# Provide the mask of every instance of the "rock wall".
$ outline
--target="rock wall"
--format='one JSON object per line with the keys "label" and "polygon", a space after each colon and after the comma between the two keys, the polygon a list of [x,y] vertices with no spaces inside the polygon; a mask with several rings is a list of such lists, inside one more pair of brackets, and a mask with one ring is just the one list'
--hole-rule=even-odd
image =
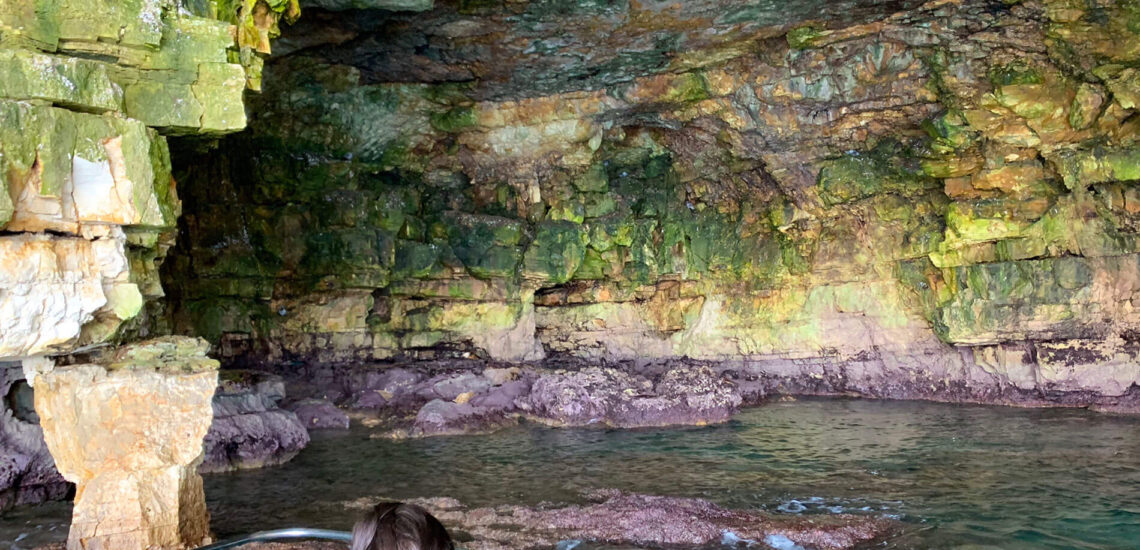
{"label": "rock wall", "polygon": [[0,265],[0,359],[59,353],[113,339],[126,321],[139,319],[145,300],[162,297],[156,266],[172,242],[180,205],[172,176],[166,134],[221,134],[245,127],[242,97],[248,78],[241,64],[230,62],[230,51],[236,48],[231,23],[187,13],[178,2],[55,2],[49,6],[17,1],[0,2]]}
{"label": "rock wall", "polygon": [[1064,1],[800,2],[778,12],[724,0],[661,5],[630,2],[444,3],[421,15],[313,10],[281,39],[247,132],[224,140],[223,155],[176,154],[180,180],[213,182],[188,190],[178,254],[166,265],[175,327],[213,339],[230,362],[348,362],[464,356],[506,361],[568,358],[586,363],[684,359],[741,367],[752,375],[782,378],[794,391],[1019,403],[1057,403],[1126,409],[1140,373],[1133,297],[1140,282],[1137,122],[1137,12],[1129,3]]}
{"label": "rock wall", "polygon": [[[70,490],[49,455],[35,411],[30,411],[33,379],[50,372],[55,362],[74,363],[76,353],[111,352],[115,346],[163,330],[159,265],[174,240],[180,207],[177,182],[172,178],[168,136],[218,136],[245,128],[244,91],[259,88],[262,59],[281,19],[297,16],[297,1],[147,0],[54,0],[47,2],[0,0],[0,394],[6,401],[0,409],[0,507],[66,497]],[[76,395],[53,394],[53,388],[39,389],[36,399],[43,403],[75,401],[86,390],[82,379],[54,387]],[[195,430],[187,430],[184,479],[194,480]],[[113,375],[126,388],[135,374],[139,388],[149,388],[146,374],[124,372]],[[88,495],[88,502],[111,501],[122,496],[96,489]],[[124,423],[150,411],[123,405]],[[89,472],[68,471],[69,479],[86,478]],[[98,505],[84,513],[111,513]],[[104,531],[124,527],[110,523],[100,526]],[[177,491],[160,498],[177,498]],[[217,378],[211,370],[203,379]]]}

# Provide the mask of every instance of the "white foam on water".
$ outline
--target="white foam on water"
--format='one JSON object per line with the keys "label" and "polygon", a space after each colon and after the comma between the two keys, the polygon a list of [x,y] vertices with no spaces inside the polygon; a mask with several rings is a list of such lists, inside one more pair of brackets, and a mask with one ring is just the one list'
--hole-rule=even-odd
{"label": "white foam on water", "polygon": [[800,513],[806,511],[807,507],[798,500],[793,500],[780,504],[777,508],[777,510],[787,513]]}
{"label": "white foam on water", "polygon": [[727,546],[735,546],[744,543],[749,547],[757,543],[755,540],[742,538],[736,534],[729,530],[723,530],[722,535],[721,544]]}
{"label": "white foam on water", "polygon": [[582,541],[577,539],[571,539],[569,540],[563,540],[558,542],[556,546],[556,550],[572,550],[582,544]]}
{"label": "white foam on water", "polygon": [[777,550],[806,550],[804,547],[800,546],[786,536],[777,534],[772,534],[765,537],[764,543]]}

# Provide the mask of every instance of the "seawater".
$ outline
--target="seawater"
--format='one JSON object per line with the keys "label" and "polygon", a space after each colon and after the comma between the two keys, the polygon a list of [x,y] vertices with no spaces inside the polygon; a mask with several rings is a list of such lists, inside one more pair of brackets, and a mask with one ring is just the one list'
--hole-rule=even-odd
{"label": "seawater", "polygon": [[[1140,549],[1140,419],[1102,415],[1079,410],[1021,409],[924,403],[853,400],[803,400],[748,409],[726,424],[706,427],[624,430],[598,428],[556,429],[526,424],[493,434],[396,441],[370,438],[368,429],[315,433],[312,444],[288,465],[205,477],[215,533],[224,538],[264,529],[300,525],[348,530],[357,511],[346,509],[345,503],[363,499],[451,496],[470,506],[581,502],[583,490],[611,487],[645,493],[706,498],[728,507],[762,509],[778,515],[853,513],[898,518],[903,533],[878,548]],[[66,537],[66,505],[24,508],[0,517],[0,542],[24,535],[16,549]]]}

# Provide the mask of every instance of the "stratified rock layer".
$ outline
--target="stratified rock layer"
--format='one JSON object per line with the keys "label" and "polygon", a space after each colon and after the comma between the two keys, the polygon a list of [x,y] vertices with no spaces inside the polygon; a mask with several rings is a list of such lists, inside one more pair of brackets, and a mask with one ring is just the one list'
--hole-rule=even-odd
{"label": "stratified rock layer", "polygon": [[62,476],[77,485],[68,550],[124,550],[197,546],[209,540],[209,522],[201,479],[195,470],[202,457],[202,442],[212,419],[211,401],[217,382],[217,362],[204,356],[208,346],[201,340],[173,337],[120,348],[102,364],[63,366],[35,376],[35,408],[41,419],[44,437]]}
{"label": "stratified rock layer", "polygon": [[[173,1],[120,2],[116,0],[32,2],[2,0],[0,8],[0,266],[0,359],[62,353],[152,330],[143,306],[163,296],[156,269],[173,240],[175,223],[181,209],[171,171],[166,134],[223,134],[244,128],[246,121],[242,93],[259,78],[257,56],[238,56],[245,41],[237,40],[229,15],[214,8],[196,16]],[[275,28],[278,13],[291,2],[281,2],[281,9],[267,11],[259,20]]]}
{"label": "stratified rock layer", "polygon": [[223,156],[183,156],[185,180],[206,182],[188,192],[181,251],[168,276],[176,326],[212,339],[230,361],[342,362],[459,357],[523,362],[568,357],[581,363],[685,359],[712,363],[763,379],[785,379],[788,391],[1030,404],[1058,403],[1126,409],[1140,376],[1139,319],[1133,302],[1140,259],[1135,70],[1138,35],[1131,6],[1115,2],[945,0],[930,2],[802,2],[775,12],[730,1],[669,4],[575,2],[441,5],[423,14],[314,12],[285,36],[247,134],[227,139]]}

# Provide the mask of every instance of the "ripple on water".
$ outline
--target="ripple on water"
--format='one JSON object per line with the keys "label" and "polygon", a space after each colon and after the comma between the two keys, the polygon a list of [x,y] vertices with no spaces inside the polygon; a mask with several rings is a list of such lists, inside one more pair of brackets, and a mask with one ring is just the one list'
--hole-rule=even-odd
{"label": "ripple on water", "polygon": [[[1135,548],[1140,537],[1140,420],[1069,410],[1031,410],[905,402],[803,400],[748,410],[729,423],[701,428],[618,430],[598,428],[562,430],[526,425],[490,435],[395,441],[368,438],[366,430],[314,434],[313,443],[292,462],[278,468],[208,476],[205,481],[215,529],[221,537],[291,524],[345,529],[354,518],[342,503],[362,498],[448,495],[475,507],[505,503],[580,502],[582,490],[609,486],[636,492],[708,498],[728,507],[758,508],[787,514],[859,513],[900,518],[907,526],[891,548],[949,548],[980,547],[1101,550]],[[19,527],[7,516],[0,518],[0,541]],[[65,524],[66,514],[57,512],[31,521]],[[585,544],[575,550],[588,550],[598,546]]]}

